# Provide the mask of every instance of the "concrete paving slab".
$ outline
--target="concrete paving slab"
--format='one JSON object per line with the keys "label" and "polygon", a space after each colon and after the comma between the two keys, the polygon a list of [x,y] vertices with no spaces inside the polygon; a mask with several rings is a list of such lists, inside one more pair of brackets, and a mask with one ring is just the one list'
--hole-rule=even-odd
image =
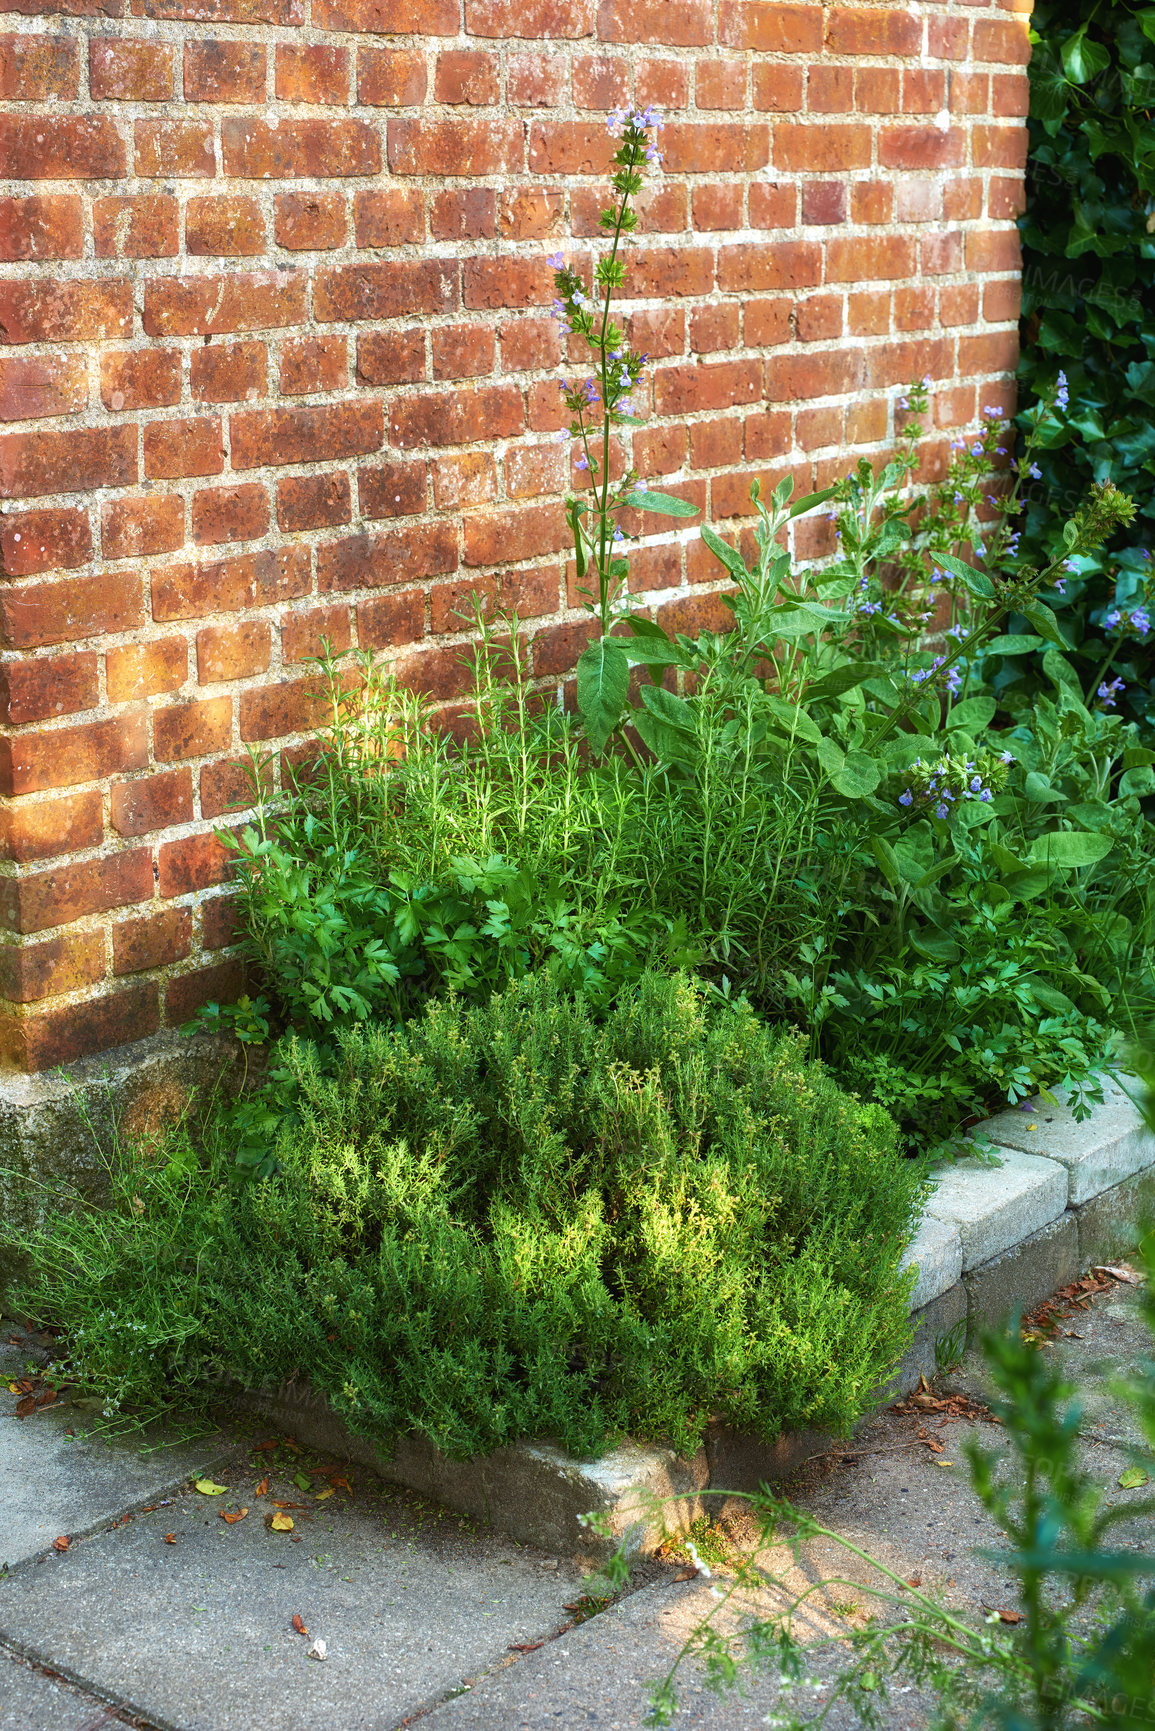
{"label": "concrete paving slab", "polygon": [[1067,1169],[1056,1162],[1004,1148],[998,1152],[999,1166],[987,1165],[971,1159],[960,1160],[936,1177],[936,1186],[926,1205],[927,1216],[958,1226],[961,1239],[964,1271],[982,1264],[1059,1217],[1066,1209],[1068,1184]]}
{"label": "concrete paving slab", "polygon": [[[581,1587],[573,1568],[443,1516],[374,1482],[317,1501],[287,1477],[256,1496],[258,1466],[246,1465],[244,1475],[230,1474],[228,1495],[218,1498],[187,1491],[168,1507],[148,1513],[0,1580],[0,1640],[173,1731],[390,1731],[401,1719],[507,1657],[509,1645],[549,1636],[568,1618],[564,1606]],[[269,1530],[276,1499],[294,1504],[292,1534]],[[250,1515],[231,1526],[220,1519],[222,1505],[249,1506]],[[312,1637],[328,1644],[324,1662],[306,1657]],[[310,1640],[293,1630],[293,1615],[303,1618]]]}
{"label": "concrete paving slab", "polygon": [[1104,1104],[1093,1108],[1089,1117],[1078,1123],[1066,1105],[1056,1105],[1038,1097],[1029,1102],[1029,1112],[1020,1109],[1006,1110],[979,1126],[997,1145],[1046,1157],[1062,1164],[1068,1171],[1068,1199],[1071,1204],[1082,1203],[1139,1172],[1155,1166],[1155,1135],[1146,1126],[1138,1109],[1118,1085],[1108,1080],[1104,1087]]}
{"label": "concrete paving slab", "polygon": [[29,1663],[12,1654],[0,1654],[0,1731],[116,1731],[127,1724],[143,1728],[145,1721],[124,1716],[92,1695],[43,1672]]}
{"label": "concrete paving slab", "polygon": [[170,1445],[162,1431],[106,1441],[85,1432],[91,1427],[92,1415],[66,1402],[40,1409],[22,1420],[15,1415],[18,1395],[9,1392],[8,1379],[24,1371],[29,1354],[6,1346],[0,1369],[0,1568],[12,1569],[44,1553],[59,1535],[72,1537],[97,1531],[127,1512],[173,1492],[190,1477],[231,1456],[235,1445],[216,1434],[196,1442]]}
{"label": "concrete paving slab", "polygon": [[924,1217],[916,1234],[903,1257],[902,1268],[917,1266],[918,1278],[910,1300],[911,1313],[922,1309],[957,1283],[962,1274],[963,1260],[961,1236],[957,1222],[928,1216]]}

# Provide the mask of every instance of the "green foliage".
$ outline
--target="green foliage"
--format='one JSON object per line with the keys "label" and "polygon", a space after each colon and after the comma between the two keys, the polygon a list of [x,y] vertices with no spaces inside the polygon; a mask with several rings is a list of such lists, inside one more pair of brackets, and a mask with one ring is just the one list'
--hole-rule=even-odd
{"label": "green foliage", "polygon": [[[820,1648],[837,1645],[848,1657],[820,1710],[809,1716],[783,1711],[779,1723],[797,1728],[822,1725],[847,1703],[867,1726],[884,1726],[891,1689],[908,1681],[934,1692],[939,1731],[1061,1731],[1080,1725],[1135,1731],[1149,1725],[1155,1667],[1155,1585],[1155,1560],[1133,1545],[1111,1549],[1112,1528],[1155,1511],[1155,1498],[1117,1500],[1081,1466],[1081,1405],[1056,1364],[1015,1329],[985,1336],[982,1346],[1010,1459],[971,1440],[966,1445],[972,1487],[1008,1543],[989,1555],[1018,1582],[1019,1608],[1009,1629],[995,1610],[982,1622],[957,1613],[813,1518],[765,1492],[748,1499],[760,1522],[759,1550],[739,1561],[718,1603],[690,1633],[668,1674],[652,1688],[650,1725],[670,1725],[677,1711],[676,1672],[691,1653],[705,1660],[707,1681],[722,1689],[738,1681],[746,1664],[778,1668],[788,1691]],[[845,1577],[817,1581],[802,1547],[816,1539],[837,1547],[870,1572],[856,1591],[874,1611],[865,1626],[818,1642],[805,1638],[808,1603],[818,1592],[846,1585]],[[1145,1485],[1155,1445],[1155,1359],[1147,1359],[1116,1392],[1148,1443],[1130,1451],[1137,1464],[1120,1476],[1120,1484]],[[777,1587],[784,1610],[745,1627],[738,1638],[719,1632],[718,1618],[732,1596]],[[784,1540],[801,1563],[808,1584],[801,1593],[760,1557]],[[1150,1286],[1155,1256],[1149,1256],[1144,1308],[1148,1324],[1155,1330],[1155,1305]],[[624,1554],[606,1571],[612,1582],[622,1577]]]}
{"label": "green foliage", "polygon": [[[1120,698],[1130,716],[1155,722],[1155,633],[1109,626],[1111,613],[1151,612],[1155,588],[1147,552],[1155,517],[1155,161],[1155,8],[1112,0],[1089,9],[1079,0],[1040,0],[1032,16],[1031,102],[1026,214],[1019,220],[1023,243],[1023,347],[1019,372],[1025,406],[1020,426],[1051,390],[1060,368],[1069,379],[1070,405],[1049,412],[1036,458],[1039,483],[1029,490],[1021,553],[1034,564],[1044,564],[1062,551],[1062,524],[1091,481],[1110,476],[1138,502],[1138,523],[1097,551],[1077,557],[1056,610],[1084,686],[1104,662],[1126,687]],[[1020,682],[1042,672],[1030,659],[1017,670]]]}
{"label": "green foliage", "polygon": [[649,974],[601,1020],[544,970],[477,1005],[435,1001],[404,1030],[378,1025],[341,1030],[327,1065],[313,1046],[291,1035],[278,1054],[295,1096],[295,1117],[278,1135],[275,1173],[258,1184],[237,1175],[226,1123],[203,1166],[181,1142],[166,1161],[117,1161],[112,1211],[76,1210],[22,1241],[35,1272],[16,1300],[21,1310],[65,1325],[71,1356],[67,1374],[117,1408],[149,1409],[233,1380],[252,1388],[303,1373],[359,1431],[382,1438],[417,1430],[457,1457],[527,1437],[551,1436],[576,1453],[594,1452],[623,1430],[693,1451],[714,1416],[771,1438],[786,1426],[850,1427],[907,1341],[909,1276],[898,1267],[922,1193],[919,1167],[895,1158],[894,1127],[879,1108],[854,1101],[804,1058],[795,1036],[766,1030],[747,1007],[710,1004],[686,977]]}

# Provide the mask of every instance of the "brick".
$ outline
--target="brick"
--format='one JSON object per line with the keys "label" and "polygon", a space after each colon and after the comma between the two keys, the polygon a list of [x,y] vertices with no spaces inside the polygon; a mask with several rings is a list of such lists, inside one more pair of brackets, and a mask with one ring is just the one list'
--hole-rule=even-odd
{"label": "brick", "polygon": [[575,57],[572,69],[574,105],[583,109],[610,110],[627,107],[629,91],[629,65],[625,60],[602,54]]}
{"label": "brick", "polygon": [[[78,1058],[154,1034],[159,1025],[158,989],[153,982],[144,982],[116,993],[5,1024],[2,1033],[5,1058],[12,1067],[28,1073],[52,1069]],[[72,0],[77,10],[81,0]]]}
{"label": "brick", "polygon": [[112,827],[123,837],[136,836],[191,821],[193,816],[193,793],[191,772],[185,768],[153,774],[132,781],[113,784],[110,798]]}
{"label": "brick", "polygon": [[182,959],[190,953],[192,942],[192,916],[189,908],[175,908],[142,918],[119,921],[112,926],[113,960],[113,974],[120,976],[167,965]]}
{"label": "brick", "polygon": [[105,408],[115,413],[172,406],[180,401],[182,378],[182,358],[179,350],[150,349],[107,351],[100,355],[100,394]]}
{"label": "brick", "polygon": [[282,394],[295,396],[343,389],[348,383],[347,348],[345,337],[335,336],[290,338],[282,344],[280,359],[280,380]]}
{"label": "brick", "polygon": [[313,0],[312,21],[315,28],[355,33],[456,36],[460,27],[460,0]]}
{"label": "brick", "polygon": [[879,162],[886,167],[921,169],[941,168],[961,165],[964,159],[965,135],[959,127],[943,131],[935,127],[905,126],[881,129],[879,139]]}
{"label": "brick", "polygon": [[898,222],[923,222],[940,220],[942,215],[942,186],[937,176],[933,179],[911,177],[898,180],[894,183],[894,212]]}
{"label": "brick", "polygon": [[807,106],[810,113],[826,113],[849,114],[854,112],[854,68],[850,66],[820,65],[809,67],[807,79]]}
{"label": "brick", "polygon": [[190,393],[195,401],[214,403],[240,401],[254,402],[266,393],[267,355],[265,345],[257,340],[237,343],[219,343],[194,350],[190,357]]}
{"label": "brick", "polygon": [[537,109],[557,106],[564,99],[566,84],[566,64],[562,56],[555,54],[510,54],[506,63],[506,100],[509,105]]}
{"label": "brick", "polygon": [[358,640],[362,649],[382,649],[419,642],[424,634],[424,594],[419,590],[410,590],[359,603],[357,609]]}
{"label": "brick", "polygon": [[5,645],[14,648],[28,648],[130,630],[143,620],[143,598],[139,577],[132,573],[105,573],[97,575],[68,578],[0,593],[0,617]]}
{"label": "brick", "polygon": [[211,545],[257,539],[266,532],[269,520],[268,503],[264,487],[254,482],[237,486],[201,489],[193,494],[191,515],[192,539],[197,545]]}
{"label": "brick", "polygon": [[173,95],[173,50],[170,43],[117,37],[100,37],[89,40],[89,89],[93,100],[160,102],[171,100]]}
{"label": "brick", "polygon": [[184,502],[178,495],[166,494],[153,497],[127,498],[103,505],[101,516],[101,536],[103,556],[107,559],[138,558],[171,551],[182,545],[184,540]]}
{"label": "brick", "polygon": [[1022,285],[1018,276],[986,284],[983,290],[983,317],[987,322],[1017,321],[1021,315]]}
{"label": "brick", "polygon": [[265,232],[263,215],[256,200],[245,196],[224,195],[190,199],[186,211],[186,250],[190,255],[251,256],[262,254],[265,248]]}
{"label": "brick", "polygon": [[692,197],[693,226],[696,232],[734,231],[743,227],[743,188],[739,185],[715,185],[695,186]]}
{"label": "brick", "polygon": [[25,35],[0,34],[0,101],[42,102],[57,99],[75,99],[79,89],[79,64],[78,45],[73,38],[38,33]]}
{"label": "brick", "polygon": [[380,447],[384,434],[381,404],[376,402],[349,402],[331,406],[236,412],[230,419],[232,467],[239,470],[272,465],[325,461],[366,454]]}
{"label": "brick", "polygon": [[552,502],[544,505],[516,506],[492,511],[472,513],[464,517],[464,557],[466,565],[477,566],[517,561],[561,550],[569,541],[569,529],[556,504]]}
{"label": "brick", "polygon": [[689,100],[689,67],[687,61],[667,58],[649,57],[635,59],[635,90],[636,104],[657,106],[664,113],[687,107]]}
{"label": "brick", "polygon": [[494,333],[490,328],[480,325],[436,326],[432,333],[432,370],[435,379],[452,379],[474,377],[490,373],[494,370],[496,347]]}
{"label": "brick", "polygon": [[822,250],[819,242],[805,241],[745,243],[720,249],[718,259],[718,284],[722,290],[746,294],[773,289],[811,287],[821,282]]}
{"label": "brick", "polygon": [[472,665],[459,647],[442,646],[420,651],[402,658],[394,666],[394,674],[400,684],[411,690],[425,693],[436,700],[442,701],[466,695],[474,689],[474,678]]}
{"label": "brick", "polygon": [[819,54],[823,47],[823,11],[819,5],[782,5],[770,0],[722,0],[719,17],[718,41],[728,46],[765,52]]}
{"label": "brick", "polygon": [[861,113],[890,115],[898,111],[900,104],[900,73],[897,68],[859,67],[855,79],[856,106]]}
{"label": "brick", "polygon": [[75,356],[14,357],[7,359],[0,355],[0,421],[20,421],[71,414],[86,407],[88,398],[87,365],[84,358]]}
{"label": "brick", "polygon": [[24,497],[82,491],[101,487],[130,485],[138,479],[137,432],[135,426],[90,428],[62,432],[48,431],[0,436],[0,497]]}
{"label": "brick", "polygon": [[310,731],[318,725],[327,708],[327,689],[321,680],[312,678],[265,686],[242,693],[240,700],[240,737],[246,743]]}
{"label": "brick", "polygon": [[306,317],[304,273],[268,271],[184,278],[163,278],[145,282],[143,328],[150,337],[208,335],[232,332],[251,332],[303,323]]}
{"label": "brick", "polygon": [[317,558],[317,586],[320,593],[387,587],[456,570],[458,565],[456,528],[450,523],[434,523],[422,525],[407,525],[371,535],[359,535],[319,546]]}
{"label": "brick", "polygon": [[446,312],[454,309],[457,296],[457,264],[452,260],[434,259],[344,266],[319,270],[314,287],[314,315],[318,322],[379,320],[396,317]]}
{"label": "brick", "polygon": [[922,45],[921,18],[897,7],[864,7],[834,8],[826,20],[826,46],[830,53],[909,56],[918,55]]}
{"label": "brick", "polygon": [[596,626],[590,621],[584,619],[577,622],[548,626],[536,632],[532,640],[533,670],[536,677],[554,676],[572,670],[584,649],[596,633]]}
{"label": "brick", "polygon": [[354,223],[357,247],[391,247],[422,242],[425,236],[425,208],[423,194],[403,186],[357,192],[354,199]]}
{"label": "brick", "polygon": [[106,684],[109,701],[113,703],[138,702],[147,697],[177,690],[188,678],[188,646],[184,637],[170,637],[143,643],[130,644],[109,650],[106,657]]}
{"label": "brick", "polygon": [[70,933],[39,943],[0,947],[0,996],[10,1002],[29,1003],[75,991],[103,979],[105,972],[105,954],[103,934],[91,931]]}
{"label": "brick", "polygon": [[871,161],[872,137],[870,127],[858,124],[809,124],[782,122],[774,127],[773,141],[775,167],[792,171],[817,170],[827,172],[868,167]]}
{"label": "brick", "polygon": [[968,56],[971,24],[969,18],[944,16],[928,17],[927,43],[928,53],[931,59],[943,59],[962,60]]}
{"label": "brick", "polygon": [[0,517],[0,568],[9,576],[25,576],[60,568],[73,568],[88,562],[92,553],[91,529],[87,511],[76,508],[40,509]]}
{"label": "brick", "polygon": [[741,461],[743,454],[743,424],[740,418],[724,418],[696,421],[689,427],[691,466],[696,470],[725,467]]}
{"label": "brick", "polygon": [[749,189],[749,219],[751,227],[765,229],[792,227],[797,223],[798,194],[796,186],[791,182],[754,182]]}
{"label": "brick", "polygon": [[147,763],[147,736],[143,714],[136,714],[53,729],[17,734],[0,741],[0,792],[9,797],[101,779],[112,773],[142,768]]}
{"label": "brick", "polygon": [[976,62],[1006,64],[1026,66],[1030,57],[1030,48],[1028,19],[1024,17],[1010,19],[975,19],[973,39],[973,58]]}
{"label": "brick", "polygon": [[309,592],[312,566],[308,547],[294,546],[236,556],[217,562],[200,565],[185,563],[153,571],[151,581],[153,618],[158,621],[194,618],[217,612],[233,612],[256,606],[275,605]]}
{"label": "brick", "polygon": [[285,477],[277,482],[277,517],[279,528],[288,533],[349,523],[351,519],[350,479],[343,472],[323,475]]}
{"label": "brick", "polygon": [[778,63],[755,62],[753,69],[753,106],[757,111],[788,113],[798,112],[802,106],[803,75],[800,68]]}
{"label": "brick", "polygon": [[553,368],[561,362],[561,347],[555,324],[550,318],[525,316],[499,325],[498,330],[502,369],[505,373]]}
{"label": "brick", "polygon": [[454,49],[440,52],[437,57],[434,86],[434,101],[451,105],[466,104],[473,106],[487,106],[498,102],[500,94],[500,64],[497,55],[473,50]]}
{"label": "brick", "polygon": [[961,338],[959,344],[958,371],[964,375],[1014,372],[1018,358],[1018,334],[1016,330],[994,332],[982,336]]}
{"label": "brick", "polygon": [[843,301],[840,295],[823,294],[811,296],[797,303],[794,312],[795,331],[799,341],[805,343],[833,340],[843,335]]}
{"label": "brick", "polygon": [[279,193],[274,200],[274,231],[277,244],[289,250],[327,250],[344,245],[347,232],[346,200],[341,193]]}
{"label": "brick", "polygon": [[490,451],[469,451],[435,458],[431,465],[431,471],[436,505],[439,510],[458,510],[493,501],[497,496],[497,466]]}
{"label": "brick", "polygon": [[122,338],[132,333],[132,290],[128,280],[105,278],[91,281],[45,278],[32,281],[13,279],[0,283],[0,323],[7,345],[85,341],[106,338]]}
{"label": "brick", "polygon": [[825,226],[841,224],[847,220],[847,188],[845,183],[827,180],[805,182],[802,191],[802,222],[808,225]]}
{"label": "brick", "polygon": [[435,239],[449,240],[493,238],[497,232],[497,196],[494,191],[483,187],[438,191],[430,200],[430,228]]}
{"label": "brick", "polygon": [[471,577],[463,581],[437,584],[433,586],[430,593],[432,630],[434,634],[458,633],[473,625],[478,607],[486,618],[492,618],[497,592],[497,579],[493,576],[483,578]]}
{"label": "brick", "polygon": [[244,24],[273,24],[288,27],[299,27],[306,21],[303,0],[130,0],[133,15],[159,19],[185,19],[197,22],[226,22]]}
{"label": "brick", "polygon": [[124,175],[126,166],[125,144],[113,121],[103,116],[77,116],[61,117],[41,114],[34,116],[0,115],[0,178],[15,180],[112,178]]}
{"label": "brick", "polygon": [[205,1004],[214,1001],[233,1003],[246,989],[249,983],[245,964],[241,958],[232,958],[225,962],[187,972],[169,980],[165,987],[164,1019],[166,1026],[180,1027],[192,1019]]}
{"label": "brick", "polygon": [[278,43],[276,50],[275,75],[275,92],[278,101],[322,105],[341,105],[349,102],[351,58],[349,50],[343,47]]}
{"label": "brick", "polygon": [[324,605],[285,615],[281,622],[281,648],[283,661],[290,664],[322,655],[326,642],[333,653],[350,648],[352,640],[351,616],[348,606]]}
{"label": "brick", "polygon": [[243,933],[235,897],[226,893],[206,899],[201,905],[201,939],[203,950],[210,951],[220,949],[237,941]]}
{"label": "brick", "polygon": [[397,119],[388,121],[388,162],[393,173],[403,175],[483,176],[517,172],[523,167],[524,149],[523,128],[519,121],[456,117],[446,118]]}
{"label": "brick", "polygon": [[94,249],[97,257],[122,258],[175,257],[179,250],[179,206],[176,199],[167,195],[101,197],[93,201],[93,223]]}
{"label": "brick", "polygon": [[358,48],[357,62],[357,99],[360,104],[374,106],[411,107],[420,105],[424,100],[427,87],[427,67],[424,53],[408,50]]}
{"label": "brick", "polygon": [[1027,158],[1028,132],[1022,125],[1005,126],[974,126],[972,133],[972,163],[977,168],[1002,168],[1024,170]]}
{"label": "brick", "polygon": [[213,832],[182,837],[162,843],[158,849],[158,888],[160,896],[165,899],[190,894],[226,881],[230,874],[234,854]]}
{"label": "brick", "polygon": [[462,388],[454,391],[417,393],[394,401],[391,410],[389,432],[390,442],[403,449],[426,445],[443,446],[476,443],[491,439],[516,436],[524,430],[524,407],[520,391],[511,384],[502,383],[482,387]]}
{"label": "brick", "polygon": [[695,77],[695,104],[699,109],[718,110],[743,110],[746,106],[747,80],[747,63],[742,59],[719,58],[715,60],[704,60],[698,64]]}
{"label": "brick", "polygon": [[713,121],[709,123],[670,123],[662,137],[663,161],[668,172],[752,172],[765,166],[769,159],[770,128],[762,122],[745,123]]}
{"label": "brick", "polygon": [[83,256],[84,244],[81,200],[73,195],[33,195],[24,197],[0,197],[0,260],[11,261],[34,259],[75,259]]}
{"label": "brick", "polygon": [[0,808],[0,855],[18,864],[29,864],[64,854],[74,853],[97,846],[103,838],[102,800],[98,789],[21,802]]}
{"label": "brick", "polygon": [[0,720],[16,726],[65,714],[73,714],[97,707],[99,699],[98,658],[93,652],[32,658],[0,663]]}
{"label": "brick", "polygon": [[563,493],[567,485],[567,456],[564,450],[552,443],[515,448],[508,452],[505,461],[506,494],[511,498],[537,497]]}
{"label": "brick", "polygon": [[[907,68],[903,75],[902,110],[909,113],[934,114],[944,107],[946,100],[946,74],[942,71]],[[979,110],[985,112],[986,106],[985,100]]]}
{"label": "brick", "polygon": [[380,136],[375,126],[357,119],[278,119],[275,123],[251,116],[227,116],[221,123],[221,141],[224,172],[232,177],[261,179],[365,175],[379,173],[382,163]]}
{"label": "brick", "polygon": [[789,301],[783,299],[747,300],[744,310],[744,337],[747,347],[770,347],[790,340],[792,307]]}
{"label": "brick", "polygon": [[840,348],[829,352],[768,357],[765,366],[765,391],[767,400],[776,403],[786,403],[830,395],[844,395],[860,389],[865,375],[865,367],[861,350]]}
{"label": "brick", "polygon": [[[610,171],[615,145],[603,123],[596,122],[551,120],[532,122],[529,135],[529,169],[536,173],[604,176]],[[599,194],[601,204],[605,202],[604,196]]]}
{"label": "brick", "polygon": [[915,287],[900,288],[895,291],[893,305],[894,327],[896,331],[915,330],[929,330],[934,319],[934,293],[929,284]]}
{"label": "brick", "polygon": [[146,424],[143,431],[144,474],[149,479],[169,479],[220,473],[224,466],[221,420],[216,417],[181,417]]}
{"label": "brick", "polygon": [[154,752],[157,762],[168,762],[206,755],[226,749],[231,739],[233,705],[230,696],[211,699],[186,701],[168,708],[156,709],[153,714]]}
{"label": "brick", "polygon": [[688,434],[684,424],[667,424],[636,431],[633,436],[633,450],[635,464],[641,474],[650,477],[674,472],[685,465],[688,448]]}
{"label": "brick", "polygon": [[[1025,73],[994,75],[991,81],[991,107],[994,114],[1000,117],[1024,117],[1029,113],[1030,93],[1029,80]],[[973,112],[985,112],[987,105],[980,97]]]}
{"label": "brick", "polygon": [[466,0],[465,21],[467,33],[481,37],[500,38],[521,37],[535,40],[572,39],[592,34],[595,24],[595,0],[520,0],[512,7],[507,0]]}
{"label": "brick", "polygon": [[627,260],[627,294],[655,298],[679,296],[701,296],[709,293],[714,287],[714,254],[710,249],[684,245],[663,247],[651,246],[631,252]]}
{"label": "brick", "polygon": [[233,625],[205,627],[198,631],[196,641],[198,681],[201,685],[231,681],[260,675],[268,670],[271,657],[271,629],[265,620],[256,620]]}
{"label": "brick", "polygon": [[915,267],[915,243],[911,237],[896,235],[833,237],[827,244],[826,277],[829,282],[857,282],[872,280],[901,278],[913,274]]}
{"label": "brick", "polygon": [[421,381],[426,377],[424,334],[419,328],[406,331],[376,332],[358,335],[356,371],[358,383],[371,386]]}
{"label": "brick", "polygon": [[[200,772],[201,815],[208,820],[233,811],[251,808],[254,802],[253,766],[249,758],[218,761],[204,766]],[[267,793],[272,791],[271,765],[264,763],[260,776],[261,787]],[[203,844],[204,837],[192,838],[197,844]]]}
{"label": "brick", "polygon": [[714,40],[713,0],[681,0],[674,7],[665,0],[599,0],[597,26],[600,40],[608,42],[652,42],[667,46],[693,47],[711,45]]}
{"label": "brick", "polygon": [[[564,194],[543,188],[515,188],[502,191],[497,225],[504,239],[518,240],[551,238],[562,233],[564,226]],[[468,286],[470,266],[479,261],[469,261],[466,268]],[[471,304],[466,286],[466,305]]]}
{"label": "brick", "polygon": [[852,192],[851,215],[853,222],[864,224],[879,224],[891,221],[894,205],[894,186],[887,182],[860,182],[853,185]]}
{"label": "brick", "polygon": [[266,53],[262,43],[189,39],[184,42],[184,99],[189,102],[226,103],[256,103],[264,100],[266,88]]}
{"label": "brick", "polygon": [[1017,228],[1007,228],[996,230],[968,231],[965,244],[966,270],[980,273],[1017,272],[1021,269],[1021,248]]}
{"label": "brick", "polygon": [[926,235],[919,243],[919,267],[922,274],[931,275],[952,273],[962,269],[963,261],[963,236],[957,229],[943,233]]}
{"label": "brick", "polygon": [[361,515],[372,520],[419,514],[426,510],[428,488],[425,463],[421,462],[399,461],[360,469],[358,473],[358,499]]}
{"label": "brick", "polygon": [[151,178],[212,178],[216,173],[216,158],[212,124],[206,121],[192,120],[138,120],[133,127],[136,175]]}
{"label": "brick", "polygon": [[980,294],[978,285],[969,283],[944,287],[939,294],[939,322],[948,327],[976,323],[979,314]]}

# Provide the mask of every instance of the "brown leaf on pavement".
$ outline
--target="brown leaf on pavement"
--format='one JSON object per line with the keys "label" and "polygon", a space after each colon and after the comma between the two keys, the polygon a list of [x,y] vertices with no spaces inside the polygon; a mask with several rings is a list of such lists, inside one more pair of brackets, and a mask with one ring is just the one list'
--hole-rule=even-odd
{"label": "brown leaf on pavement", "polygon": [[510,1643],[507,1650],[520,1653],[526,1653],[538,1650],[545,1644],[542,1640],[537,1642],[521,1643]]}
{"label": "brown leaf on pavement", "polygon": [[260,1497],[267,1495],[269,1488],[269,1476],[265,1475],[258,1484],[255,1490],[255,1496]]}
{"label": "brown leaf on pavement", "polygon": [[294,1614],[291,1620],[292,1626],[296,1632],[303,1636],[307,1636],[309,1632],[300,1614]]}
{"label": "brown leaf on pavement", "polygon": [[220,1518],[228,1524],[234,1524],[245,1518],[249,1512],[248,1507],[243,1507],[236,1511],[220,1511]]}
{"label": "brown leaf on pavement", "polygon": [[70,1546],[70,1538],[67,1536],[60,1536],[53,1540],[53,1548],[59,1552],[67,1552]]}
{"label": "brown leaf on pavement", "polygon": [[694,1579],[698,1576],[700,1570],[695,1566],[688,1566],[678,1571],[674,1577],[674,1582],[682,1582]]}
{"label": "brown leaf on pavement", "polygon": [[164,1535],[164,1543],[174,1545],[178,1542],[175,1533],[169,1533]]}

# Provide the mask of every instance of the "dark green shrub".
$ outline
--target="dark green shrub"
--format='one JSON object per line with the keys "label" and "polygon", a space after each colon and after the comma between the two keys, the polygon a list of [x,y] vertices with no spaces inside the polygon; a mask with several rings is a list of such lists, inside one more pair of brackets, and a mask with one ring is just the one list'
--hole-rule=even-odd
{"label": "dark green shrub", "polygon": [[187,1154],[164,1165],[119,1164],[112,1213],[74,1213],[27,1243],[36,1272],[17,1303],[66,1326],[74,1375],[116,1405],[146,1408],[229,1377],[254,1387],[302,1372],[360,1431],[383,1438],[418,1430],[458,1457],[527,1437],[554,1437],[574,1452],[596,1451],[620,1431],[694,1450],[713,1415],[772,1439],[784,1426],[850,1427],[908,1340],[907,1277],[898,1267],[921,1192],[919,1168],[896,1158],[894,1127],[881,1110],[844,1095],[789,1034],[767,1031],[747,1008],[708,1004],[687,978],[649,975],[600,1022],[545,971],[474,1007],[435,1001],[406,1029],[369,1025],[340,1034],[334,1073],[323,1074],[315,1048],[290,1037],[282,1053],[297,1092],[298,1123],[279,1138],[277,1172],[264,1182],[240,1181],[224,1143],[205,1172]]}

